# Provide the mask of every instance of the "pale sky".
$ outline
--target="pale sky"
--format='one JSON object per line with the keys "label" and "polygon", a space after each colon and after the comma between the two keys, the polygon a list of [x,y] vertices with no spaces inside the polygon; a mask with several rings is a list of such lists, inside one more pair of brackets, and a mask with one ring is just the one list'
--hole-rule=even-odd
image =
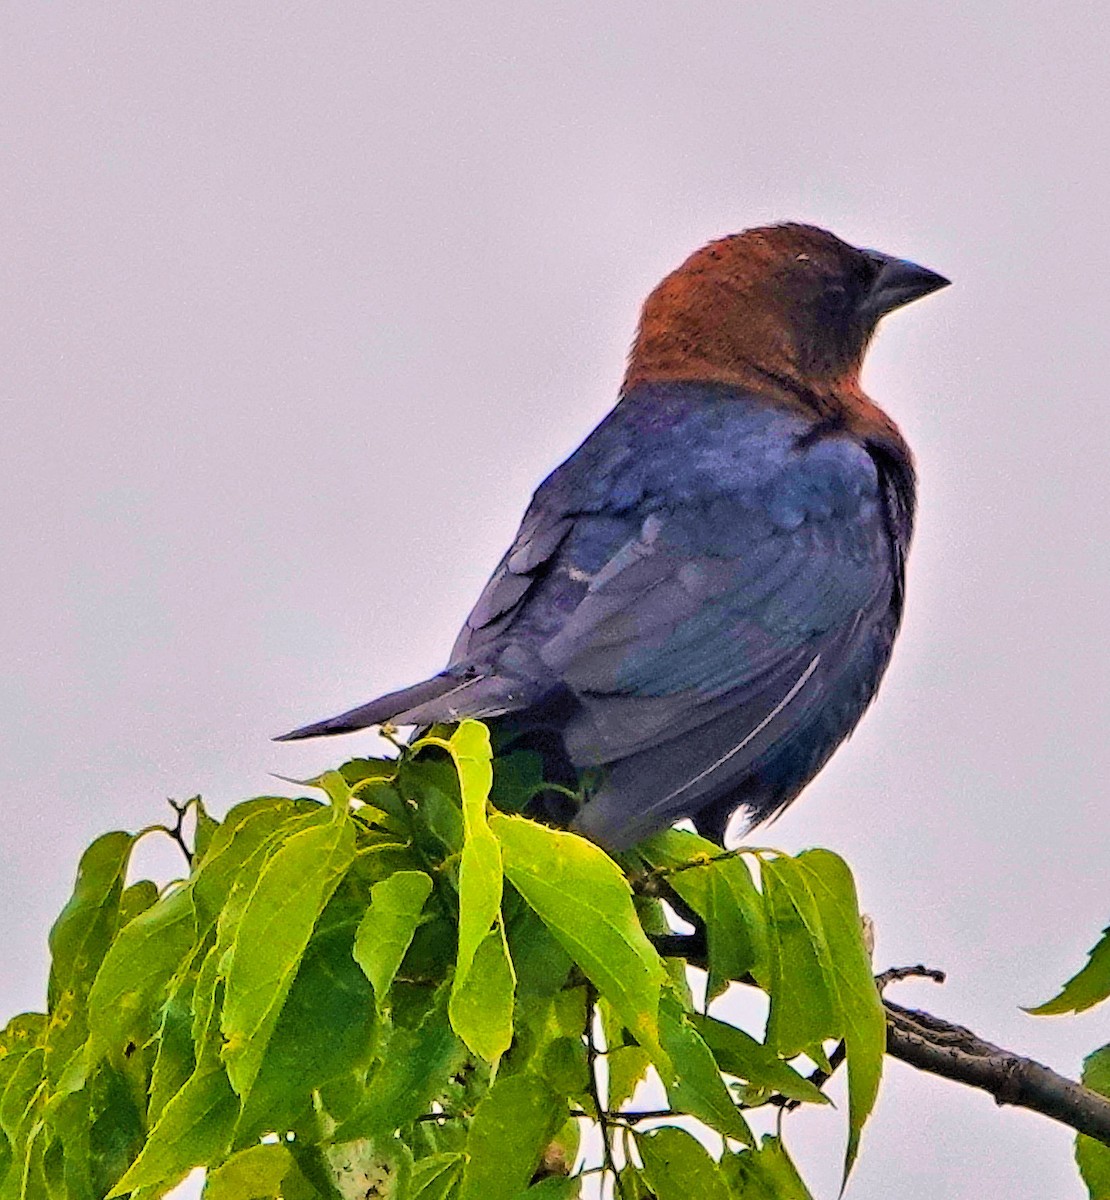
{"label": "pale sky", "polygon": [[[202,792],[214,810],[375,747],[374,737],[274,746],[269,736],[436,671],[538,481],[578,443],[613,402],[640,301],[659,277],[706,239],[773,219],[800,219],[944,272],[955,286],[888,319],[868,362],[865,384],[901,424],[920,460],[921,506],[905,626],[889,676],[864,726],[764,840],[790,850],[829,845],[851,862],[878,932],[877,967],[922,961],[950,971],[948,985],[904,984],[891,993],[1076,1075],[1083,1054],[1110,1039],[1110,1009],[1051,1021],[1022,1014],[1079,966],[1108,917],[1107,543],[1110,344],[1110,20],[1096,4],[763,3],[336,3],[112,5],[63,0],[8,8],[0,19],[0,665],[2,1016],[44,1004],[46,929],[68,894],[79,853],[99,832],[163,819],[165,798]],[[892,1063],[847,1198],[1080,1200],[1067,1129]],[[823,1112],[789,1118],[785,1137],[818,1196],[835,1197],[844,1118]]]}

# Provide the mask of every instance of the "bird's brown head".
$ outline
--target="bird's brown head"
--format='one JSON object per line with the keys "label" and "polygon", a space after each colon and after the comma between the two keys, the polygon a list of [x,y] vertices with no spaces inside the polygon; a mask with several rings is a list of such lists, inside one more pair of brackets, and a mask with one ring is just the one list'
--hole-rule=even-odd
{"label": "bird's brown head", "polygon": [[727,383],[794,403],[833,408],[846,398],[859,393],[858,378],[864,352],[881,316],[946,285],[949,280],[913,263],[849,245],[828,232],[808,225],[786,224],[748,230],[707,244],[666,277],[647,298],[629,362],[624,391],[644,381],[691,380]]}

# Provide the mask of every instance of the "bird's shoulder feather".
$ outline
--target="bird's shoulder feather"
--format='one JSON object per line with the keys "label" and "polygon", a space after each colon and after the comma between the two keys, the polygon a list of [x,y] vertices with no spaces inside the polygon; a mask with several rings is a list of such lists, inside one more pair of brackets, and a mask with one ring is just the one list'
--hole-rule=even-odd
{"label": "bird's shoulder feather", "polygon": [[[531,608],[536,590],[548,593],[545,613],[530,612],[526,625],[555,632],[589,593],[626,589],[647,572],[671,569],[679,556],[707,561],[707,573],[743,583],[764,574],[804,526],[802,541],[822,527],[830,537],[863,521],[873,527],[881,495],[877,470],[865,447],[846,435],[811,438],[812,423],[794,413],[768,406],[757,397],[723,396],[720,386],[650,385],[626,398],[537,490],[514,540],[478,600],[457,642],[452,662],[503,635]],[[637,566],[654,548],[655,565]],[[862,547],[842,547],[858,557]],[[692,585],[693,567],[682,578]]]}

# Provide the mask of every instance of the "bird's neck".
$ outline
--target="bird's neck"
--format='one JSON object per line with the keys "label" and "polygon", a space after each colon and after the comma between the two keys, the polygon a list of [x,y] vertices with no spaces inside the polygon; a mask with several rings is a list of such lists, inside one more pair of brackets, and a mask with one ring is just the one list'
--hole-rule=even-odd
{"label": "bird's neck", "polygon": [[811,418],[819,428],[847,432],[864,442],[878,445],[896,456],[912,461],[911,453],[896,423],[862,390],[857,371],[851,370],[834,377],[799,380],[786,373],[744,362],[723,365],[708,363],[686,363],[669,367],[656,365],[649,370],[632,360],[620,394],[625,397],[643,384],[722,384],[727,391],[741,394],[749,401],[756,399],[771,406],[784,408]]}

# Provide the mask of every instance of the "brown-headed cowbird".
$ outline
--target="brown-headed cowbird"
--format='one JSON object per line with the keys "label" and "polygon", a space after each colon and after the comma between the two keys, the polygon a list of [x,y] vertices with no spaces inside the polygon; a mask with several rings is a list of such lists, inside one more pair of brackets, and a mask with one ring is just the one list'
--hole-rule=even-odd
{"label": "brown-headed cowbird", "polygon": [[536,492],[517,535],[469,616],[443,673],[287,736],[291,739],[345,732],[384,722],[422,726],[474,716],[488,722],[501,746],[531,739],[590,780],[584,805],[566,817],[573,827],[613,851],[687,817],[717,841],[736,808],[761,821],[791,802],[862,717],[888,664],[902,612],[905,561],[915,512],[913,458],[895,423],[860,389],[863,354],[881,316],[948,283],[934,271],[873,251],[856,249],[817,227],[786,224],[748,231],[707,244],[661,282],[647,299],[617,406]]}

